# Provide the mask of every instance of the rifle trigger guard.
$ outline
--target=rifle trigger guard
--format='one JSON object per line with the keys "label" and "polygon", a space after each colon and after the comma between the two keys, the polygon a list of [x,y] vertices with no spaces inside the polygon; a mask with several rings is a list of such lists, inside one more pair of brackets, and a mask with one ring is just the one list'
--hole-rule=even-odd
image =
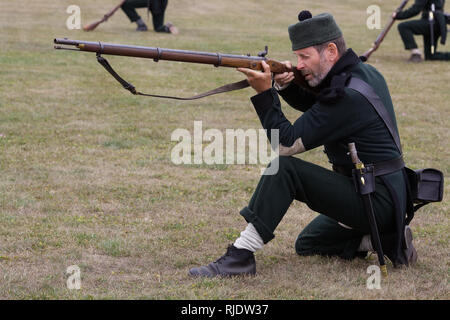
{"label": "rifle trigger guard", "polygon": [[219,67],[221,65],[222,59],[222,55],[219,53],[217,53],[217,58],[218,60],[216,64],[214,64],[215,67]]}
{"label": "rifle trigger guard", "polygon": [[160,59],[162,54],[162,50],[158,47],[156,48],[157,52],[157,58],[152,59],[154,60],[154,62],[158,62]]}

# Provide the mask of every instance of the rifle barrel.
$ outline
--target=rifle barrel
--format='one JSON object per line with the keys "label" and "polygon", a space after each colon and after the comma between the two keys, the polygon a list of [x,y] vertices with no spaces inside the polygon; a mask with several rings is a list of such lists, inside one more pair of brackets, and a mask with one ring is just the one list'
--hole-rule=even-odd
{"label": "rifle barrel", "polygon": [[[108,55],[114,55],[154,59],[155,61],[164,60],[186,62],[205,64],[211,64],[216,66],[231,67],[244,67],[261,70],[260,62],[267,59],[263,57],[256,56],[236,55],[215,53],[195,51],[170,49],[155,47],[151,47],[124,45],[100,42],[94,42],[55,38],[53,43],[68,46],[75,46],[77,49],[70,48],[73,50],[92,52]],[[55,46],[55,49],[70,49],[66,47]]]}
{"label": "rifle barrel", "polygon": [[101,42],[95,42],[75,40],[64,38],[54,38],[55,49],[94,52],[100,55],[114,55],[152,59],[155,61],[164,60],[215,65],[217,67],[246,68],[263,71],[262,61],[265,61],[269,66],[272,73],[294,72],[294,78],[293,82],[307,90],[313,93],[317,93],[317,89],[310,87],[300,72],[296,67],[288,68],[282,63],[275,60],[266,58],[267,50],[258,54],[258,56],[225,54],[207,52],[171,49],[155,47],[150,47],[126,45]]}

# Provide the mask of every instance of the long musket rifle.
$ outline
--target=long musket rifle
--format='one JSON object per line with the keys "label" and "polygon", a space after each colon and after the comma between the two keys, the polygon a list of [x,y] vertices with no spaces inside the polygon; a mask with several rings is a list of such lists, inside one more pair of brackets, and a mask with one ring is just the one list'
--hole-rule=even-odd
{"label": "long musket rifle", "polygon": [[[387,25],[386,26],[378,36],[373,44],[373,46],[362,55],[367,60],[368,60],[372,53],[376,51],[379,47],[381,43],[384,39],[391,28],[395,22],[395,18],[391,18]],[[409,0],[403,0],[401,4],[395,11],[395,13],[398,13],[403,10]]]}
{"label": "long musket rifle", "polygon": [[266,57],[267,53],[267,45],[264,51],[259,53],[258,56],[244,55],[236,55],[194,51],[169,49],[156,47],[133,46],[99,42],[93,42],[65,39],[54,39],[55,49],[94,52],[97,54],[97,61],[126,89],[135,95],[139,95],[163,98],[168,98],[180,100],[192,100],[215,94],[244,88],[249,86],[247,80],[244,80],[223,86],[207,92],[188,98],[184,98],[141,93],[131,84],[118,75],[108,62],[102,55],[113,55],[144,58],[152,59],[156,62],[163,60],[175,61],[213,65],[216,67],[247,68],[255,70],[263,70],[262,61],[266,62],[273,73],[294,72],[295,79],[293,81],[298,85],[314,93],[315,89],[309,86],[304,78],[296,68],[288,68],[282,63]]}

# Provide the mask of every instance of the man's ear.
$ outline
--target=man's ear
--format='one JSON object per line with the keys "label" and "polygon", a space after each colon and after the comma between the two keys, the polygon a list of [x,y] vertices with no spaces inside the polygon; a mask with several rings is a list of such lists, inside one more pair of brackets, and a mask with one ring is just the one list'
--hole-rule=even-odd
{"label": "man's ear", "polygon": [[336,45],[337,44],[330,42],[327,47],[327,52],[329,60],[329,61],[334,62],[336,62],[339,58],[339,54],[338,49]]}

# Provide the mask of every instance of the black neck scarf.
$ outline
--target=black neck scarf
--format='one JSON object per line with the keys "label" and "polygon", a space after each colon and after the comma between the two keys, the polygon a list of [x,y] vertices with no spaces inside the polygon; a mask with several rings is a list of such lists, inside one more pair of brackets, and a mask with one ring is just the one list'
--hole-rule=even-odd
{"label": "black neck scarf", "polygon": [[332,104],[336,102],[345,96],[345,92],[344,89],[347,83],[351,76],[350,70],[356,65],[362,61],[360,59],[351,48],[346,51],[336,63],[332,67],[327,75],[318,86],[320,92],[317,98],[320,102],[328,104]]}

